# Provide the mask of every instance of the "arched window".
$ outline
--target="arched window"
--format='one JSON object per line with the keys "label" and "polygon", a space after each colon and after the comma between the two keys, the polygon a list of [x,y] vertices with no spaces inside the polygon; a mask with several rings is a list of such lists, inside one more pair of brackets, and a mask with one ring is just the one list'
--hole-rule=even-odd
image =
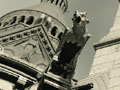
{"label": "arched window", "polygon": [[58,28],[55,26],[51,29],[51,35],[55,36],[56,34],[56,32]]}
{"label": "arched window", "polygon": [[55,0],[51,0],[51,3],[55,2],[53,1]]}
{"label": "arched window", "polygon": [[17,21],[23,23],[25,20],[25,16],[20,16],[19,20]]}
{"label": "arched window", "polygon": [[60,34],[59,32],[58,39],[61,40],[62,38],[63,32],[61,32]]}
{"label": "arched window", "polygon": [[38,18],[35,22],[35,24],[40,24],[42,22],[42,18]]}
{"label": "arched window", "polygon": [[64,11],[68,10],[67,9],[66,5]]}
{"label": "arched window", "polygon": [[2,25],[1,21],[0,23],[0,27]]}
{"label": "arched window", "polygon": [[56,0],[56,6],[58,4],[59,0]]}
{"label": "arched window", "polygon": [[17,18],[17,16],[15,16],[10,20],[10,24],[14,24],[16,22]]}
{"label": "arched window", "polygon": [[27,20],[26,24],[31,25],[33,23],[34,19],[34,17],[33,16],[29,16]]}
{"label": "arched window", "polygon": [[61,0],[60,5],[61,6],[63,2],[63,0]]}

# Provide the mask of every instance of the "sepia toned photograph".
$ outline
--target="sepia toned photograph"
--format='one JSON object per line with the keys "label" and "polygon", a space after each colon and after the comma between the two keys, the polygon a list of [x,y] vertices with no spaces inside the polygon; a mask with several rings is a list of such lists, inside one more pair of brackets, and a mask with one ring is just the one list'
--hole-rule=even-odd
{"label": "sepia toned photograph", "polygon": [[120,29],[120,0],[58,0],[0,0],[0,90],[120,90]]}

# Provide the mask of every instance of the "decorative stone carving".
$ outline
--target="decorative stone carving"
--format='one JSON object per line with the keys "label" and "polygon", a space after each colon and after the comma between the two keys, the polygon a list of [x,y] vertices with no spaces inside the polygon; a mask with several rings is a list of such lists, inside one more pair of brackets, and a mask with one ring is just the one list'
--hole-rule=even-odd
{"label": "decorative stone carving", "polygon": [[87,31],[86,24],[90,23],[89,22],[89,21],[86,16],[87,14],[86,12],[82,13],[82,12],[75,11],[75,12],[72,19],[73,23],[72,31],[68,31],[65,36],[61,41],[62,45],[60,44],[61,45],[60,48],[57,53],[58,55],[54,57],[57,57],[58,60],[52,62],[51,69],[52,67],[51,71],[56,74],[61,75],[65,78],[71,78],[74,73],[75,68],[76,66],[77,58],[87,41],[90,37],[92,35],[88,34],[88,29]]}
{"label": "decorative stone carving", "polygon": [[27,78],[26,78],[22,76],[20,76],[17,81],[17,83],[23,85],[24,87],[27,81]]}
{"label": "decorative stone carving", "polygon": [[45,55],[43,51],[42,47],[40,47],[40,43],[38,42],[38,38],[35,36],[33,36],[33,37],[27,40],[21,41],[19,41],[19,42],[15,44],[5,48],[5,50],[4,50],[6,54],[8,54],[12,56],[15,56],[24,60],[31,63],[41,67],[43,69],[45,69],[47,64],[48,64],[48,62],[45,57]]}
{"label": "decorative stone carving", "polygon": [[[59,13],[59,8],[63,9],[64,13],[67,9],[68,5],[67,0],[61,0],[63,1],[56,0],[56,3],[56,5],[54,5],[55,3],[51,3],[50,8],[46,7],[47,3],[42,5],[34,6],[37,8],[32,8],[14,11],[5,15],[1,18],[0,19],[0,44],[3,46],[0,46],[0,53],[4,53],[7,55],[1,54],[1,65],[3,64],[5,70],[9,68],[10,73],[8,74],[4,73],[14,78],[15,82],[14,80],[15,85],[14,89],[18,89],[17,88],[21,90],[25,89],[26,90],[35,90],[40,88],[40,90],[48,90],[46,89],[55,90],[71,90],[71,81],[75,70],[77,59],[77,58],[90,36],[86,28],[86,24],[89,23],[89,22],[86,16],[86,13],[83,13],[76,11],[75,12],[72,19],[73,23],[73,25],[71,29],[67,29],[66,26],[67,26],[62,14],[61,11]],[[56,8],[57,7],[55,6],[59,3],[60,7]],[[23,88],[22,89],[20,89],[22,84]],[[11,82],[8,78],[7,80]],[[43,0],[41,1],[45,1],[47,0]],[[45,8],[44,7],[45,4]]]}

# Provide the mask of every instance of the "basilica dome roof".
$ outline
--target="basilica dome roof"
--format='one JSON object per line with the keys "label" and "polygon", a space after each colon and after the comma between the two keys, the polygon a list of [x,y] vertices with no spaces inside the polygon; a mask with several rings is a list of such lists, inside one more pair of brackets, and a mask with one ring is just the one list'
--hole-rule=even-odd
{"label": "basilica dome roof", "polygon": [[[54,3],[52,4],[48,2],[43,2],[41,3],[27,8],[27,9],[39,11],[47,14],[55,18],[66,26],[67,26],[66,22],[64,18],[64,15],[63,14],[65,13],[65,9],[64,11],[61,7],[58,6]],[[66,8],[67,10],[67,7]]]}

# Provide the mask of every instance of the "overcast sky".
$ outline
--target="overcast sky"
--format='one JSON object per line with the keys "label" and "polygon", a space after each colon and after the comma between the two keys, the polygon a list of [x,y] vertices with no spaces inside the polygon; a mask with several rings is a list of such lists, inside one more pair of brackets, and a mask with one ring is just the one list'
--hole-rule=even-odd
{"label": "overcast sky", "polygon": [[[76,70],[75,78],[79,80],[86,77],[88,75],[90,68],[92,64],[95,53],[94,49],[93,48],[93,44],[99,40],[102,37],[109,32],[109,31],[113,24],[117,10],[118,6],[118,0],[69,0],[69,8],[66,14],[65,15],[68,25],[71,26],[71,19],[73,14],[75,10],[83,11],[87,11],[88,12],[88,16],[90,20],[90,24],[88,26],[89,33],[93,34],[92,35],[91,39],[88,41],[85,47],[82,52],[82,53],[79,57]],[[39,0],[0,0],[0,16],[1,16],[11,11],[18,9],[26,8],[39,3],[41,1]]]}

